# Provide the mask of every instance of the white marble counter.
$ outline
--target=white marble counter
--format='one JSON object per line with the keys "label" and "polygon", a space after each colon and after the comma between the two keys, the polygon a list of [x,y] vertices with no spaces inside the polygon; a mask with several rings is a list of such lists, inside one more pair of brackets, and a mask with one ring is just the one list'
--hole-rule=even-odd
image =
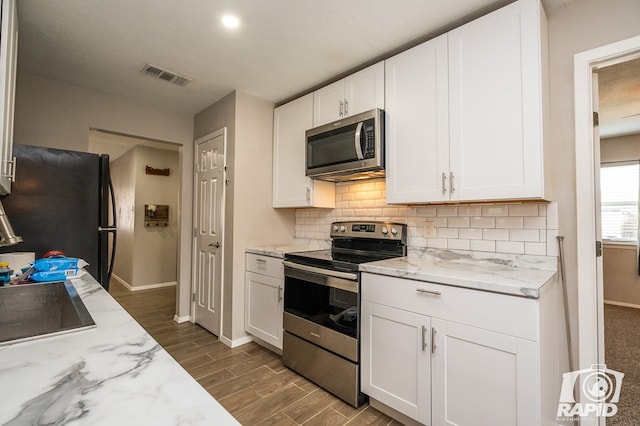
{"label": "white marble counter", "polygon": [[279,258],[284,258],[285,253],[289,253],[303,251],[311,251],[329,249],[331,245],[330,241],[307,239],[296,239],[293,243],[266,245],[246,248],[247,253],[262,255]]}
{"label": "white marble counter", "polygon": [[425,250],[420,253],[410,253],[416,257],[404,257],[368,263],[360,265],[360,270],[364,272],[436,283],[531,298],[538,298],[542,287],[552,279],[556,273],[556,259],[552,257],[499,255],[476,252],[464,252],[444,250]]}
{"label": "white marble counter", "polygon": [[240,424],[214,399],[105,291],[89,274],[73,283],[98,327],[92,329],[0,347],[0,425],[50,424],[67,425],[234,425]]}

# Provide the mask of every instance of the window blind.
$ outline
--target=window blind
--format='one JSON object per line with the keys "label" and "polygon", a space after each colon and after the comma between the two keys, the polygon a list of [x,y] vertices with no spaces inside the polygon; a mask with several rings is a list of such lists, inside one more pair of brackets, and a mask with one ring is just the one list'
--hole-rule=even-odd
{"label": "window blind", "polygon": [[640,187],[640,166],[638,162],[626,163],[609,163],[602,166],[600,171],[601,187],[601,216],[602,238],[605,240],[636,243],[638,238],[638,203]]}

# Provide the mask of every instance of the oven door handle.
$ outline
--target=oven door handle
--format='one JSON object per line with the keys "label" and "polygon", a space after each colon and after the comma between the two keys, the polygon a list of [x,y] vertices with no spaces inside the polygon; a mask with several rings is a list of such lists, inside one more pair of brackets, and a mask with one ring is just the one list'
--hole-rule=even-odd
{"label": "oven door handle", "polygon": [[296,263],[284,260],[283,262],[283,266],[308,272],[340,278],[353,281],[358,281],[358,274],[354,273],[343,272],[325,269]]}

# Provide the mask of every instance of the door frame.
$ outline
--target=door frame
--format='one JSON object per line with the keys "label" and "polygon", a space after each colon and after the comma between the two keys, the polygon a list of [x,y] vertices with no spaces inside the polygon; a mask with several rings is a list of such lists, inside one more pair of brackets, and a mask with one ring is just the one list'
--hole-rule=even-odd
{"label": "door frame", "polygon": [[576,211],[581,213],[576,214],[577,233],[576,238],[577,252],[578,322],[578,352],[580,368],[588,368],[593,364],[604,363],[604,331],[602,314],[603,298],[603,288],[602,275],[598,273],[595,246],[596,234],[596,207],[595,192],[596,188],[594,168],[595,150],[600,149],[599,140],[594,140],[593,118],[592,70],[600,67],[626,61],[640,55],[640,36],[636,36],[574,55],[574,83],[576,178]]}
{"label": "door frame", "polygon": [[[227,164],[227,127],[222,128],[195,139],[193,153],[194,164],[193,179],[193,193],[192,214],[193,224],[191,249],[192,251],[191,284],[190,322],[196,323],[196,301],[195,299],[197,278],[196,269],[197,256],[195,256],[196,250],[197,219],[198,215],[198,207],[197,186],[198,172],[195,167],[198,163],[198,151],[197,146],[201,143],[219,136],[223,136],[224,156],[223,168],[226,170]],[[220,288],[220,310],[219,308],[220,321],[219,340],[222,336],[224,316],[223,312],[224,308],[224,282],[225,270],[224,266],[225,262],[225,246],[223,243],[222,257],[221,262],[222,264]],[[223,183],[223,188],[221,212],[221,241],[225,242],[225,218],[226,196],[226,185]]]}

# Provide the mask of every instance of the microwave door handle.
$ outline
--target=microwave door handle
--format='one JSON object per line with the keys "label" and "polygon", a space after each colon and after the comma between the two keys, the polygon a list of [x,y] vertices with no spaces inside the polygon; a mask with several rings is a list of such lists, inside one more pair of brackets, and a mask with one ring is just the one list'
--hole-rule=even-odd
{"label": "microwave door handle", "polygon": [[359,122],[357,125],[355,133],[355,148],[357,157],[359,160],[363,160],[364,156],[362,152],[361,139],[361,135],[363,124],[363,122]]}

